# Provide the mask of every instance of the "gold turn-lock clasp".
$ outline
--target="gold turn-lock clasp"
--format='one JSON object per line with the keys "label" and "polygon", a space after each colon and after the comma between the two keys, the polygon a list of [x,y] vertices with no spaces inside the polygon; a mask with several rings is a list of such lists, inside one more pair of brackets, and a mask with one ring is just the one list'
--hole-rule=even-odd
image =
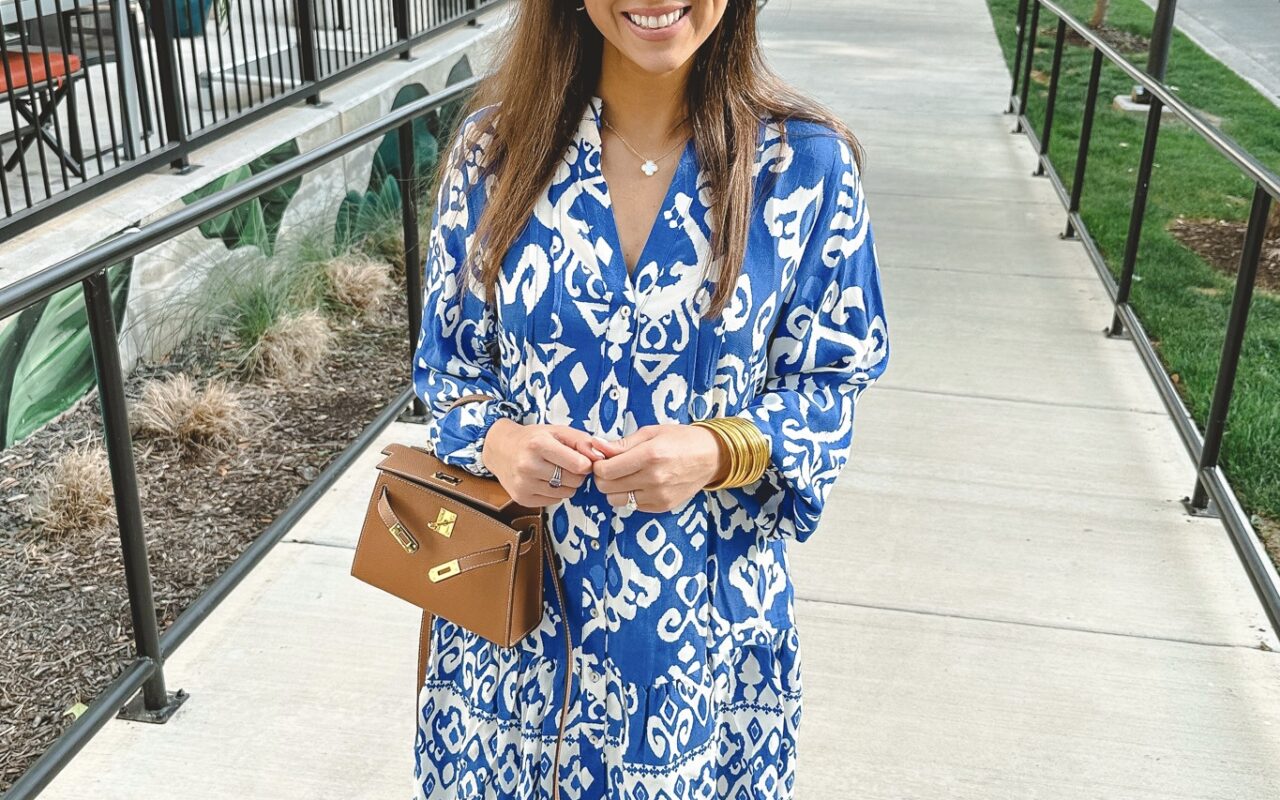
{"label": "gold turn-lock clasp", "polygon": [[427,524],[428,527],[447,538],[451,537],[457,517],[456,513],[442,506],[439,510],[436,520]]}
{"label": "gold turn-lock clasp", "polygon": [[428,574],[431,582],[439,582],[459,573],[460,567],[458,560],[454,559],[436,566],[430,569]]}
{"label": "gold turn-lock clasp", "polygon": [[415,552],[418,548],[418,542],[397,522],[389,528],[389,531],[406,552],[411,553]]}

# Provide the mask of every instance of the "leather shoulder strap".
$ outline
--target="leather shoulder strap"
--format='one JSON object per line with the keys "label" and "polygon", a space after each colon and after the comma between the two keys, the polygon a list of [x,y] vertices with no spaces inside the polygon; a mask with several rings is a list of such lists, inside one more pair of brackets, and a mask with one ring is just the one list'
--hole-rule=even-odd
{"label": "leather shoulder strap", "polygon": [[425,683],[425,678],[430,656],[431,635],[433,616],[429,611],[423,610],[420,628],[420,635],[418,649],[417,685],[419,696]]}

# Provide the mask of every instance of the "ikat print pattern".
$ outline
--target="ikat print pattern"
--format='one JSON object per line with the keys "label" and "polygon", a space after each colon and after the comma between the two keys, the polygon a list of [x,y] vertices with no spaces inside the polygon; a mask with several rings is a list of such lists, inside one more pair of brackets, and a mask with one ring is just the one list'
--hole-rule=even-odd
{"label": "ikat print pattern", "polygon": [[[751,419],[770,440],[771,464],[763,477],[749,486],[701,494],[666,514],[614,509],[590,478],[572,497],[547,508],[550,534],[562,566],[568,606],[564,615],[547,581],[543,624],[513,648],[503,649],[438,618],[432,630],[433,654],[418,706],[414,790],[417,800],[543,800],[558,779],[564,800],[788,800],[792,798],[802,691],[801,656],[786,549],[816,532],[826,498],[851,454],[856,399],[887,367],[889,346],[875,245],[860,176],[848,145],[828,126],[800,121],[762,121],[755,162],[756,196],[745,263],[730,306],[719,319],[701,319],[715,277],[703,273],[709,259],[709,197],[692,142],[654,178],[673,178],[633,275],[628,275],[600,162],[602,100],[592,96],[576,135],[517,243],[508,250],[493,304],[459,290],[459,269],[489,188],[478,173],[490,134],[482,132],[492,105],[465,118],[462,129],[480,134],[465,151],[456,137],[451,156],[456,164],[437,199],[425,266],[423,326],[413,364],[414,386],[433,414],[425,435],[440,458],[482,475],[485,433],[497,418],[578,426],[610,440],[652,425],[734,414]],[[551,773],[563,692],[564,625],[572,629],[577,661],[560,773]],[[448,408],[454,399],[477,391],[500,398]]]}

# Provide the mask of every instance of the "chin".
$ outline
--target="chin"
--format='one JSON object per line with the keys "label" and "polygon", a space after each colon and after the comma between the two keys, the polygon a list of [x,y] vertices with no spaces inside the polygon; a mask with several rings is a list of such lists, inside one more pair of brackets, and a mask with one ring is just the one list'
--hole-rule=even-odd
{"label": "chin", "polygon": [[683,56],[675,53],[669,54],[651,53],[625,53],[624,55],[642,71],[652,75],[663,75],[680,69],[692,55]]}

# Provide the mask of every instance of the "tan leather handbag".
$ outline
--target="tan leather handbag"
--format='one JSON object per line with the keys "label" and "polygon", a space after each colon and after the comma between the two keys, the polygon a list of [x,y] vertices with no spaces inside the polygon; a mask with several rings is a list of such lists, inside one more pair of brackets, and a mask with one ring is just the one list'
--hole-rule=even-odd
{"label": "tan leather handbag", "polygon": [[[517,505],[499,481],[444,463],[423,447],[393,443],[381,451],[386,457],[377,465],[378,475],[360,533],[351,568],[351,575],[423,609],[419,641],[417,687],[421,690],[430,656],[431,616],[439,616],[503,647],[511,647],[540,624],[543,612],[542,564],[545,558],[563,618],[566,614],[565,596],[542,510]],[[566,662],[564,692],[554,766],[557,776],[573,672],[573,647],[569,631],[565,630]]]}

